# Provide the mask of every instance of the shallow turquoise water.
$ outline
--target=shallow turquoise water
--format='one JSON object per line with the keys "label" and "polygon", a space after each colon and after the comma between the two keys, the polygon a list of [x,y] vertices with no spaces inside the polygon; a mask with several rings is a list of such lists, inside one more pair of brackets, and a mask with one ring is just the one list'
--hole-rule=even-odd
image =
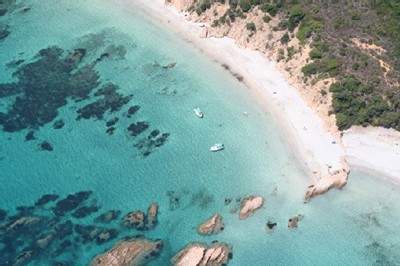
{"label": "shallow turquoise water", "polygon": [[[124,229],[116,222],[105,227],[119,229],[118,238],[98,246],[94,240],[84,244],[75,234],[68,237],[73,244],[57,257],[53,255],[61,241],[55,241],[33,260],[29,265],[51,265],[55,262],[62,262],[68,265],[85,265],[97,254],[106,250],[124,236],[142,234],[151,239],[161,238],[164,243],[164,248],[159,258],[148,265],[168,265],[171,257],[189,242],[198,241],[210,243],[213,239],[233,244],[233,257],[229,265],[394,265],[399,262],[400,232],[397,221],[400,217],[400,189],[390,183],[361,172],[352,172],[348,186],[342,191],[333,191],[306,204],[301,201],[308,182],[284,137],[265,108],[251,96],[246,88],[219,65],[209,60],[194,47],[154,24],[123,1],[116,4],[103,1],[56,1],[50,4],[39,1],[20,2],[14,11],[0,18],[1,22],[9,25],[10,35],[0,43],[1,84],[18,82],[18,78],[12,75],[18,68],[38,60],[37,51],[52,46],[62,47],[64,57],[75,48],[86,48],[86,54],[74,73],[84,65],[92,64],[102,54],[108,52],[109,56],[94,66],[102,83],[89,94],[89,98],[76,102],[70,97],[66,98],[68,103],[59,107],[57,118],[34,129],[37,140],[24,141],[29,129],[0,133],[0,208],[14,215],[16,206],[31,206],[44,194],[54,193],[63,198],[72,193],[89,190],[93,192],[86,204],[101,206],[101,210],[82,219],[72,218],[68,212],[61,220],[72,220],[73,224],[90,225],[99,214],[111,209],[121,210],[122,215],[138,209],[146,210],[153,201],[160,206],[159,223],[154,230],[140,232]],[[124,96],[133,94],[132,99],[117,112],[106,111],[103,119],[77,119],[76,111],[99,98],[94,95],[98,88],[109,82],[119,86],[118,92]],[[260,195],[265,197],[265,206],[253,216],[243,222],[228,210],[235,205],[224,206],[224,199],[249,196]],[[224,217],[226,228],[222,234],[205,238],[196,234],[196,226],[217,211]],[[147,142],[148,136],[155,129],[170,135],[161,147],[151,147],[149,157],[133,145]],[[139,121],[146,121],[150,127],[136,137],[129,136],[128,126]],[[21,253],[26,247],[21,242],[6,251],[7,241],[3,239],[0,248],[3,260],[11,252]],[[19,94],[0,98],[0,112],[8,113]],[[286,223],[290,217],[300,213],[306,216],[297,230],[289,230]],[[115,117],[119,118],[113,135],[107,135],[105,122]],[[276,221],[279,225],[272,235],[265,234],[266,220]],[[227,148],[222,152],[209,153],[210,145],[222,141]],[[48,207],[35,209],[37,215],[52,216],[52,210]],[[140,108],[130,119],[126,115],[128,107],[139,104]],[[47,75],[53,69],[47,69],[43,75],[43,83],[62,78]],[[53,147],[53,151],[42,151],[39,144],[47,140]],[[201,120],[194,115],[193,108],[200,106],[205,113]],[[66,125],[60,129],[53,129],[53,122],[61,118]],[[7,63],[21,59],[26,60],[17,67],[6,67]],[[166,69],[162,67],[172,62],[178,62],[174,68]],[[279,191],[276,196],[270,195],[275,188]],[[29,242],[29,234],[25,234],[24,241]],[[85,80],[80,80],[78,86],[84,86]],[[175,204],[174,197],[179,198],[179,204]],[[30,10],[22,12],[28,6]]]}

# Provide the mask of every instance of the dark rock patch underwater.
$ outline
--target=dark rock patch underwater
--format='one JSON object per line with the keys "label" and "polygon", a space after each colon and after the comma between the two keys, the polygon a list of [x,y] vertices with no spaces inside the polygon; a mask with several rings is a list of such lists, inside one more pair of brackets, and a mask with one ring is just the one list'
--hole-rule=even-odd
{"label": "dark rock patch underwater", "polygon": [[[6,112],[0,112],[0,124],[5,132],[19,132],[23,130],[28,130],[25,139],[27,141],[36,140],[35,132],[51,122],[54,129],[62,129],[65,125],[64,120],[58,118],[59,109],[66,106],[69,102],[80,106],[76,111],[76,120],[99,120],[108,119],[108,115],[114,114],[112,119],[106,120],[107,134],[112,136],[117,128],[117,122],[122,119],[131,119],[142,108],[138,105],[134,105],[120,113],[121,109],[132,100],[133,95],[124,95],[118,92],[120,87],[110,82],[101,84],[99,72],[95,68],[96,64],[103,63],[104,60],[122,60],[127,52],[123,46],[109,45],[96,59],[92,60],[97,52],[82,48],[77,48],[69,52],[55,46],[48,47],[39,51],[35,57],[30,60],[19,59],[5,64],[6,68],[15,68],[13,76],[17,81],[13,83],[0,83],[0,99],[12,96],[16,98]],[[130,127],[125,129],[135,142],[134,146],[144,158],[157,148],[162,146],[170,134],[164,132],[161,137],[155,139],[154,131],[159,132],[156,128],[151,134],[144,138],[137,138],[150,127],[149,121],[130,123]],[[48,140],[43,140],[37,144],[40,150],[47,151],[53,151],[53,146]]]}
{"label": "dark rock patch underwater", "polygon": [[47,266],[50,261],[62,262],[62,265],[76,265],[76,260],[83,248],[87,250],[95,246],[101,246],[114,243],[119,238],[130,237],[135,230],[121,227],[119,219],[120,210],[109,210],[97,215],[101,208],[95,202],[92,191],[81,191],[62,198],[56,194],[46,194],[36,200],[33,206],[18,206],[14,212],[0,209],[0,265],[27,265],[31,263],[38,265],[45,261]]}

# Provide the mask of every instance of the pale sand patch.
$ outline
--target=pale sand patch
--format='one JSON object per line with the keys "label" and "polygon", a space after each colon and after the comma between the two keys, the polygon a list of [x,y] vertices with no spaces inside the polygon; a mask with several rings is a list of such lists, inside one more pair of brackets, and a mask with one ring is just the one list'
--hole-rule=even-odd
{"label": "pale sand patch", "polygon": [[372,169],[377,172],[386,176],[400,183],[400,132],[390,129],[367,127],[366,128],[360,127],[352,127],[351,129],[344,131],[343,140],[346,150],[346,159],[349,163]]}
{"label": "pale sand patch", "polygon": [[[275,62],[270,61],[257,51],[236,47],[235,40],[228,38],[199,38],[205,23],[195,23],[187,20],[187,14],[178,12],[174,7],[164,5],[164,0],[151,1],[139,0],[130,3],[145,12],[159,23],[179,34],[183,38],[189,40],[206,54],[221,63],[228,65],[231,71],[244,77],[245,82],[257,99],[265,104],[267,109],[273,114],[288,137],[289,143],[293,145],[299,156],[300,163],[308,175],[312,177],[314,186],[320,186],[321,190],[333,186],[340,187],[346,183],[347,174],[342,175],[338,181],[337,171],[347,172],[348,168],[344,158],[349,158],[337,132],[323,130],[332,127],[327,124],[333,121],[324,121],[317,114],[318,110],[311,109],[301,97],[298,90],[290,86],[283,75],[277,69]],[[398,166],[389,162],[383,165],[371,160],[367,163],[370,169],[379,168],[384,168],[386,173],[396,173]],[[351,152],[357,148],[351,148],[351,144],[357,146],[349,140],[346,144],[348,153],[363,159],[368,150],[363,154]],[[359,135],[373,143],[373,137],[364,132]],[[387,150],[383,157],[393,157],[392,151]],[[387,140],[383,139],[379,141],[380,145],[386,145]],[[373,151],[375,146],[365,145]]]}

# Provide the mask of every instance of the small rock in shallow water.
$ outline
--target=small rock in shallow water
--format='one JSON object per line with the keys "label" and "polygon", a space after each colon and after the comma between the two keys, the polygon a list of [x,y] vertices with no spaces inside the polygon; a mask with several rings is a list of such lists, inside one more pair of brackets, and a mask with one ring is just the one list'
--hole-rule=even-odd
{"label": "small rock in shallow water", "polygon": [[53,125],[53,128],[56,129],[61,129],[65,124],[63,120],[62,119],[58,119],[60,120],[55,121]]}
{"label": "small rock in shallow water", "polygon": [[41,150],[46,151],[53,151],[53,147],[52,146],[49,142],[45,141],[43,141],[40,145]]}
{"label": "small rock in shallow water", "polygon": [[277,225],[277,223],[268,221],[266,225],[266,229],[267,233],[272,233]]}
{"label": "small rock in shallow water", "polygon": [[34,135],[34,131],[32,130],[33,131],[29,131],[25,137],[25,141],[36,140],[35,136]]}

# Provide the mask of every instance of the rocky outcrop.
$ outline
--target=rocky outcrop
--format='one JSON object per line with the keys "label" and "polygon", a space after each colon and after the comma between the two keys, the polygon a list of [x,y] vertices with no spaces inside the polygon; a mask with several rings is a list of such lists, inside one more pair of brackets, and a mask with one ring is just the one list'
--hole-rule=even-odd
{"label": "rocky outcrop", "polygon": [[152,203],[147,212],[146,228],[150,229],[154,227],[155,226],[157,222],[158,206],[156,203]]}
{"label": "rocky outcrop", "polygon": [[291,228],[297,228],[298,221],[299,221],[303,220],[304,216],[305,215],[298,214],[300,215],[294,216],[293,217],[289,219],[288,227]]}
{"label": "rocky outcrop", "polygon": [[322,177],[316,180],[313,184],[309,186],[304,197],[304,201],[306,202],[310,200],[314,196],[323,194],[332,188],[342,189],[347,183],[348,175],[350,170],[347,164],[344,161],[340,164],[342,165],[342,169],[337,170]]}
{"label": "rocky outcrop", "polygon": [[206,244],[196,243],[190,244],[173,257],[171,261],[173,265],[178,266],[214,266],[227,265],[228,261],[233,257],[232,247],[224,243],[213,243],[209,248]]}
{"label": "rocky outcrop", "polygon": [[122,221],[122,225],[125,227],[132,227],[136,229],[144,229],[145,223],[144,225],[145,216],[143,212],[139,210],[139,211],[132,212],[127,214],[123,219]]}
{"label": "rocky outcrop", "polygon": [[264,201],[263,197],[259,196],[252,196],[242,200],[242,203],[240,208],[239,219],[245,219],[250,216],[257,210],[263,206]]}
{"label": "rocky outcrop", "polygon": [[225,226],[221,216],[217,213],[210,218],[202,224],[199,226],[197,230],[199,234],[204,235],[208,235],[220,233],[222,231],[223,231]]}
{"label": "rocky outcrop", "polygon": [[158,210],[158,206],[156,203],[152,203],[148,209],[147,214],[144,214],[144,212],[140,210],[133,212],[131,212],[124,216],[122,220],[122,224],[124,227],[133,228],[140,230],[146,230],[151,229],[156,225],[157,221]]}
{"label": "rocky outcrop", "polygon": [[121,241],[117,244],[111,249],[104,253],[95,257],[92,261],[90,265],[93,266],[124,266],[143,265],[147,260],[153,259],[157,257],[161,251],[162,247],[162,243],[160,240],[156,241],[152,241],[145,239],[134,239],[132,240]]}

